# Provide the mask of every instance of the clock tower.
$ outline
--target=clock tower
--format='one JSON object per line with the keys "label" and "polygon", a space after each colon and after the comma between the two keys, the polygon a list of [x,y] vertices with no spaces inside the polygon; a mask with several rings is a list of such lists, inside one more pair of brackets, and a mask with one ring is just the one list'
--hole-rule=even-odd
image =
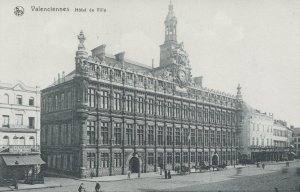
{"label": "clock tower", "polygon": [[177,18],[175,17],[174,10],[172,2],[170,2],[168,9],[168,13],[164,22],[165,26],[165,39],[164,43],[160,47],[160,67],[171,72],[174,80],[181,86],[186,86],[190,84],[191,78],[191,70],[187,53],[184,49],[183,43],[177,43]]}

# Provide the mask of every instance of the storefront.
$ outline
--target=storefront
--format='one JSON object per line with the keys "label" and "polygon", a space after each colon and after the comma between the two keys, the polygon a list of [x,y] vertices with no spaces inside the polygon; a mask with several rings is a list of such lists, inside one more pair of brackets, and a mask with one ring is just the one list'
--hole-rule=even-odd
{"label": "storefront", "polygon": [[39,155],[33,154],[35,155],[1,155],[0,158],[0,167],[1,171],[0,175],[0,179],[9,183],[12,181],[18,181],[31,184],[42,183],[44,182],[43,176],[41,172],[41,165],[45,164],[45,162],[41,159]]}

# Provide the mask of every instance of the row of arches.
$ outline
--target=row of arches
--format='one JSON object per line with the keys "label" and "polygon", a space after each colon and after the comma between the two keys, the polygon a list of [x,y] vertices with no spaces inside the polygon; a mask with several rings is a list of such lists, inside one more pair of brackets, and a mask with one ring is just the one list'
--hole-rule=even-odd
{"label": "row of arches", "polygon": [[11,138],[7,135],[3,137],[2,141],[2,145],[35,145],[35,137],[33,136],[31,136],[26,140],[24,136],[19,137],[15,136]]}

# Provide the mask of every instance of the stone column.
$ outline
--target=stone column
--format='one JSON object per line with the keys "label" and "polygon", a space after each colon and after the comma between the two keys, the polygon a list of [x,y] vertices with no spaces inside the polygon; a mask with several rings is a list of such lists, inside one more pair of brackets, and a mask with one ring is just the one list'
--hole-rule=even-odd
{"label": "stone column", "polygon": [[78,119],[77,123],[79,132],[79,136],[80,140],[79,139],[80,144],[80,148],[79,155],[80,159],[79,160],[79,175],[82,179],[83,178],[87,177],[86,169],[87,165],[87,155],[86,151],[87,137],[87,116],[89,116],[85,113],[80,113],[82,114],[78,114]]}

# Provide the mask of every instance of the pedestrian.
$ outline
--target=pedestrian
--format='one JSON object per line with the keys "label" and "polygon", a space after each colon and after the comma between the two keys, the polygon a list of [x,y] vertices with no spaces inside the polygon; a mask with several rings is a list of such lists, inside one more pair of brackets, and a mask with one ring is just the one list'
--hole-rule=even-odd
{"label": "pedestrian", "polygon": [[95,192],[101,192],[101,186],[97,181],[95,188]]}
{"label": "pedestrian", "polygon": [[86,192],[84,185],[84,183],[81,183],[78,189],[78,192]]}
{"label": "pedestrian", "polygon": [[265,164],[263,162],[262,166],[263,170],[265,168]]}
{"label": "pedestrian", "polygon": [[168,175],[167,174],[167,170],[164,171],[165,175],[165,179],[167,179]]}
{"label": "pedestrian", "polygon": [[168,174],[168,179],[171,179],[171,173],[169,169]]}
{"label": "pedestrian", "polygon": [[237,172],[236,170],[236,175],[239,175],[242,171],[242,167],[238,167],[236,168]]}
{"label": "pedestrian", "polygon": [[128,179],[130,179],[131,173],[131,171],[129,169],[127,172]]}

